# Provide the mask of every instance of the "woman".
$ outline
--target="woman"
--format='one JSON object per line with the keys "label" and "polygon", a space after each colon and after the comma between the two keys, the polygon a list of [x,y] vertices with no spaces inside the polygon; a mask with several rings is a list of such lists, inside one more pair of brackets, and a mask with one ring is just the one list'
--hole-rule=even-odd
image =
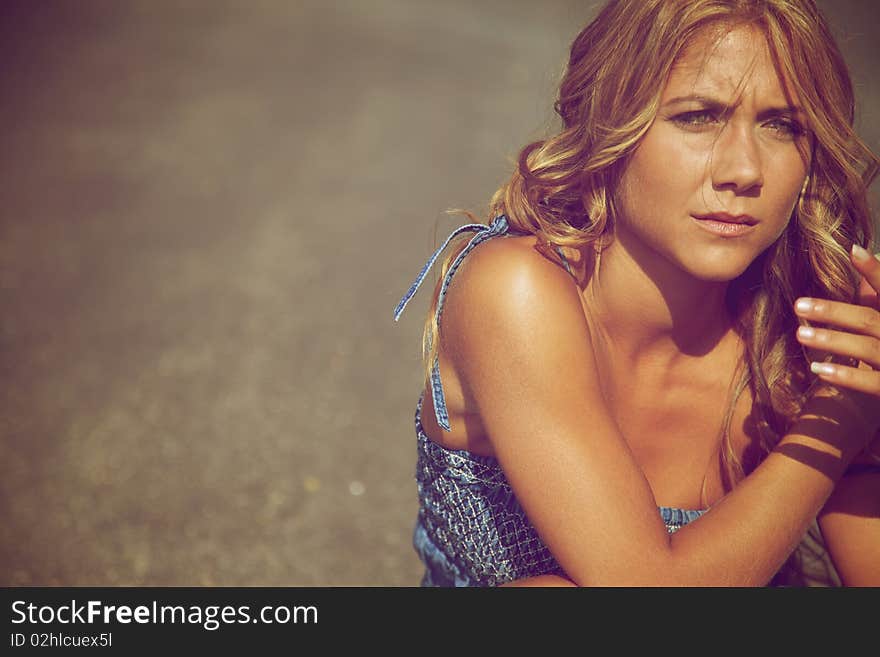
{"label": "woman", "polygon": [[[866,252],[873,234],[865,193],[879,162],[853,132],[853,92],[845,64],[812,0],[622,0],[609,3],[575,39],[556,105],[563,126],[558,134],[523,149],[517,170],[490,202],[490,225],[470,224],[453,233],[477,232],[446,259],[425,330],[426,386],[417,406],[419,514],[414,543],[427,568],[423,584],[446,585],[766,585],[780,570],[816,518],[844,584],[880,584],[880,475],[875,464],[880,422],[880,263]],[[394,313],[397,318],[449,241],[430,260]]]}

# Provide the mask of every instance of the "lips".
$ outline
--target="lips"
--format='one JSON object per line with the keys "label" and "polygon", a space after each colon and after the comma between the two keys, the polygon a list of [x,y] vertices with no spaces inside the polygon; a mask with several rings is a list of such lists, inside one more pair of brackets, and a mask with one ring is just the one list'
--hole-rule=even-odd
{"label": "lips", "polygon": [[699,220],[705,220],[719,222],[729,224],[740,224],[750,226],[754,225],[758,223],[757,219],[749,215],[745,214],[734,215],[723,212],[715,213],[700,215],[694,215],[695,218]]}
{"label": "lips", "polygon": [[716,213],[711,215],[693,216],[696,225],[709,233],[722,238],[733,238],[745,235],[755,230],[756,221],[751,217],[747,215],[733,215]]}

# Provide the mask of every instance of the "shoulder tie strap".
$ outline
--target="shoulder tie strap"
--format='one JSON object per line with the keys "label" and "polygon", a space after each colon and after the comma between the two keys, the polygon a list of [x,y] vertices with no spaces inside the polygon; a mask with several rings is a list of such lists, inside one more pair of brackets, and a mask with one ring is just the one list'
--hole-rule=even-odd
{"label": "shoulder tie strap", "polygon": [[[508,232],[509,227],[506,215],[499,215],[488,225],[476,223],[463,225],[455,230],[436,251],[422,269],[394,311],[394,321],[398,321],[405,307],[416,293],[423,282],[432,266],[453,239],[460,234],[468,231],[476,233],[453,261],[443,281],[439,292],[436,313],[436,320],[439,329],[443,306],[447,289],[455,272],[466,255],[480,243],[494,236]],[[439,426],[446,431],[451,431],[439,370],[439,358],[435,356],[431,376],[431,384],[435,415]]]}

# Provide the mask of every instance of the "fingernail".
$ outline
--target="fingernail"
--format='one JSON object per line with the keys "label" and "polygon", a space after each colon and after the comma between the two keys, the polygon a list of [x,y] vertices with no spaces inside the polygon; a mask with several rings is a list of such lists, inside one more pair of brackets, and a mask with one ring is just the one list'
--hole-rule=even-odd
{"label": "fingernail", "polygon": [[854,243],[852,247],[852,254],[854,259],[862,263],[867,263],[871,257],[868,251],[857,244]]}
{"label": "fingernail", "polygon": [[815,336],[815,329],[809,327],[802,326],[798,328],[797,333],[798,337],[805,339],[813,339]]}
{"label": "fingernail", "polygon": [[804,298],[798,299],[795,306],[797,311],[802,313],[806,313],[810,312],[813,308],[813,302],[811,299]]}
{"label": "fingernail", "polygon": [[810,368],[812,373],[816,374],[833,375],[835,371],[835,369],[833,365],[826,363],[811,362]]}

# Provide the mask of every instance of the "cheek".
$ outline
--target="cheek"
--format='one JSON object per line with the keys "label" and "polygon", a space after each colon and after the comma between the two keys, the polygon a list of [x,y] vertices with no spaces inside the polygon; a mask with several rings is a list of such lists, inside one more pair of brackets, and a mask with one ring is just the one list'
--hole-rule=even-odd
{"label": "cheek", "polygon": [[687,134],[662,124],[655,125],[646,137],[637,155],[638,169],[645,178],[649,178],[657,185],[679,188],[692,188],[701,184],[710,172],[714,141],[709,135]]}
{"label": "cheek", "polygon": [[708,160],[705,153],[697,153],[680,140],[646,139],[628,165],[621,179],[618,196],[622,202],[620,209],[630,214],[630,218],[635,220],[656,215],[666,215],[671,211],[689,210],[688,205],[696,191],[700,189],[706,174]]}
{"label": "cheek", "polygon": [[803,178],[790,179],[792,180],[779,181],[783,183],[772,196],[771,205],[767,208],[768,214],[768,218],[778,225],[778,231],[780,235],[788,224],[797,205],[804,180]]}
{"label": "cheek", "polygon": [[798,200],[807,176],[807,167],[799,155],[789,153],[784,156],[779,156],[770,160],[770,165],[765,176],[765,181],[772,193],[772,205],[787,220]]}
{"label": "cheek", "polygon": [[785,232],[791,221],[792,214],[797,204],[806,174],[799,175],[803,170],[802,161],[789,162],[789,168],[782,170],[777,170],[775,174],[777,184],[772,193],[768,195],[768,204],[764,206],[764,212],[768,224],[768,228],[772,228],[772,233],[768,234],[768,243],[774,242]]}

